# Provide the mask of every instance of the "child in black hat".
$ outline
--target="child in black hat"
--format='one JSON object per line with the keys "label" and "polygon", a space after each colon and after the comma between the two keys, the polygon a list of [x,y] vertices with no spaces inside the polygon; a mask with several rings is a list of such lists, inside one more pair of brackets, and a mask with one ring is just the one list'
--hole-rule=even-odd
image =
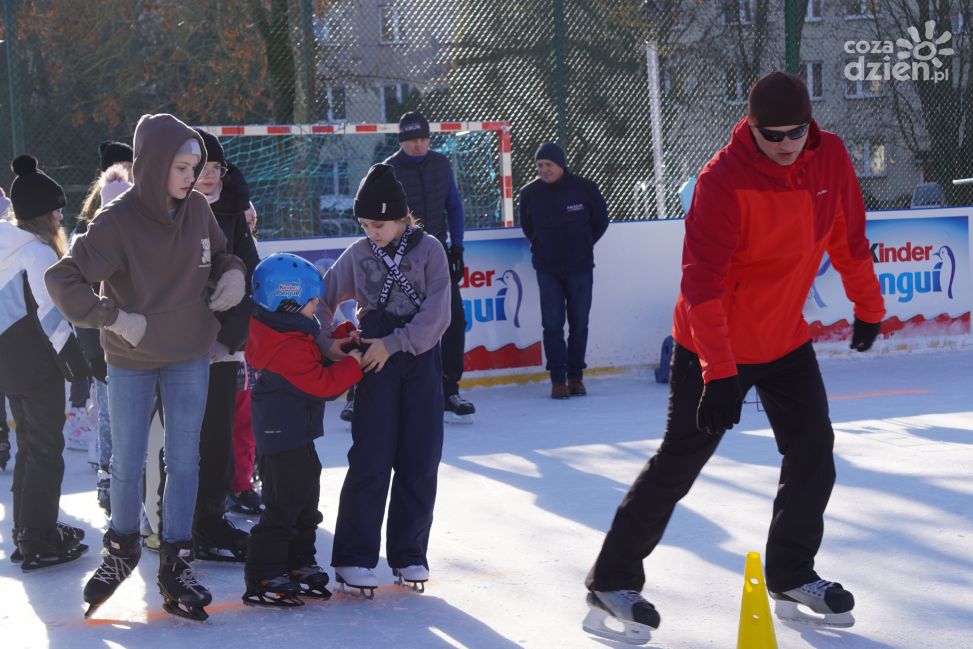
{"label": "child in black hat", "polygon": [[[381,531],[391,476],[392,480],[387,527],[386,555],[394,575],[420,589],[429,576],[427,554],[443,440],[442,368],[438,342],[450,321],[450,280],[446,254],[440,243],[417,227],[408,210],[405,193],[391,166],[377,163],[359,185],[353,211],[367,236],[348,247],[325,276],[325,291],[318,310],[326,331],[335,329],[332,316],[340,302],[355,298],[361,332],[347,332],[366,349],[362,362],[364,377],[356,388],[349,467],[341,493],[332,557],[338,582],[362,589],[370,598],[379,582],[373,570],[378,563]],[[334,358],[341,357],[340,344],[321,338],[318,343]]]}

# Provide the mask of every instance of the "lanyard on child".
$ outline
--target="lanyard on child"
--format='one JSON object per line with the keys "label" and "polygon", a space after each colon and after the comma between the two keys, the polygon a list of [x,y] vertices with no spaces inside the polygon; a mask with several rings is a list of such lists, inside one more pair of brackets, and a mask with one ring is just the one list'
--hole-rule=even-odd
{"label": "lanyard on child", "polygon": [[388,303],[393,283],[398,283],[401,289],[417,307],[421,307],[421,301],[417,292],[399,267],[405,252],[410,236],[414,230],[410,225],[405,231],[396,250],[394,259],[381,249],[369,238],[369,243],[375,255],[386,264],[389,271],[386,276],[380,296],[379,306],[384,308]]}

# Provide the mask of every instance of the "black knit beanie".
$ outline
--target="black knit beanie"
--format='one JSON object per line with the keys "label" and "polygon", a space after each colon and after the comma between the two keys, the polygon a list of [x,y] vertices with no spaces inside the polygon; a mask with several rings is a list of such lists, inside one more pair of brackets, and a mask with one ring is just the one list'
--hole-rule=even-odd
{"label": "black knit beanie", "polygon": [[60,185],[37,168],[39,163],[34,157],[26,154],[19,156],[12,161],[11,168],[16,176],[11,186],[9,195],[16,218],[21,221],[36,218],[62,208],[66,205],[65,195]]}
{"label": "black knit beanie", "polygon": [[196,132],[200,134],[204,142],[207,154],[206,159],[206,163],[215,162],[225,166],[226,162],[224,149],[216,136],[200,129],[196,128]]}
{"label": "black knit beanie", "polygon": [[541,160],[548,160],[558,165],[563,169],[567,169],[565,152],[557,143],[549,141],[540,145],[534,155],[534,161]]}
{"label": "black knit beanie", "polygon": [[372,166],[360,184],[354,202],[354,217],[380,221],[389,221],[401,219],[408,215],[408,208],[405,191],[396,177],[394,167],[383,163],[379,163]]}
{"label": "black knit beanie", "polygon": [[756,125],[762,127],[773,127],[804,124],[810,122],[812,114],[812,108],[807,88],[803,80],[796,76],[776,71],[768,74],[757,81],[750,90],[748,101],[748,115],[756,120]]}
{"label": "black knit beanie", "polygon": [[402,142],[410,140],[430,137],[430,129],[429,124],[425,117],[418,111],[404,113],[400,118],[398,140]]}
{"label": "black knit beanie", "polygon": [[134,159],[133,149],[129,146],[121,142],[107,140],[100,143],[98,148],[99,154],[101,171],[105,171],[114,164],[124,162],[132,163]]}

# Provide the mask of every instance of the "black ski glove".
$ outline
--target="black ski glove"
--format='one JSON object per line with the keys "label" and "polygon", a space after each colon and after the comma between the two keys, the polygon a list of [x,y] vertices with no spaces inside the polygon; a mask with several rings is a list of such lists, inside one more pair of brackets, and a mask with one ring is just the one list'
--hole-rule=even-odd
{"label": "black ski glove", "polygon": [[448,256],[449,270],[451,281],[456,282],[463,278],[465,267],[463,256],[464,250],[463,246],[453,244],[449,249]]}
{"label": "black ski glove", "polygon": [[740,421],[744,395],[737,375],[714,380],[705,384],[697,411],[697,429],[715,435],[721,435]]}
{"label": "black ski glove", "polygon": [[856,318],[854,322],[850,348],[859,352],[864,352],[870,349],[880,331],[880,323],[869,323]]}

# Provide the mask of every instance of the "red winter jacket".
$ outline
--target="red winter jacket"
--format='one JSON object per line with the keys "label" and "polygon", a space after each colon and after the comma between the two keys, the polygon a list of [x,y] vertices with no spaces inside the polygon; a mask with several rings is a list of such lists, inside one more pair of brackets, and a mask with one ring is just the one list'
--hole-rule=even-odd
{"label": "red winter jacket", "polygon": [[730,142],[709,161],[700,174],[686,223],[680,292],[674,312],[673,339],[699,355],[705,382],[738,374],[736,364],[766,363],[780,358],[810,340],[809,328],[801,313],[825,251],[841,276],[847,297],[854,303],[855,318],[874,323],[883,320],[885,309],[866,238],[864,204],[852,163],[840,138],[812,122],[804,150],[793,164],[781,167],[759,151],[745,119],[736,124]]}

